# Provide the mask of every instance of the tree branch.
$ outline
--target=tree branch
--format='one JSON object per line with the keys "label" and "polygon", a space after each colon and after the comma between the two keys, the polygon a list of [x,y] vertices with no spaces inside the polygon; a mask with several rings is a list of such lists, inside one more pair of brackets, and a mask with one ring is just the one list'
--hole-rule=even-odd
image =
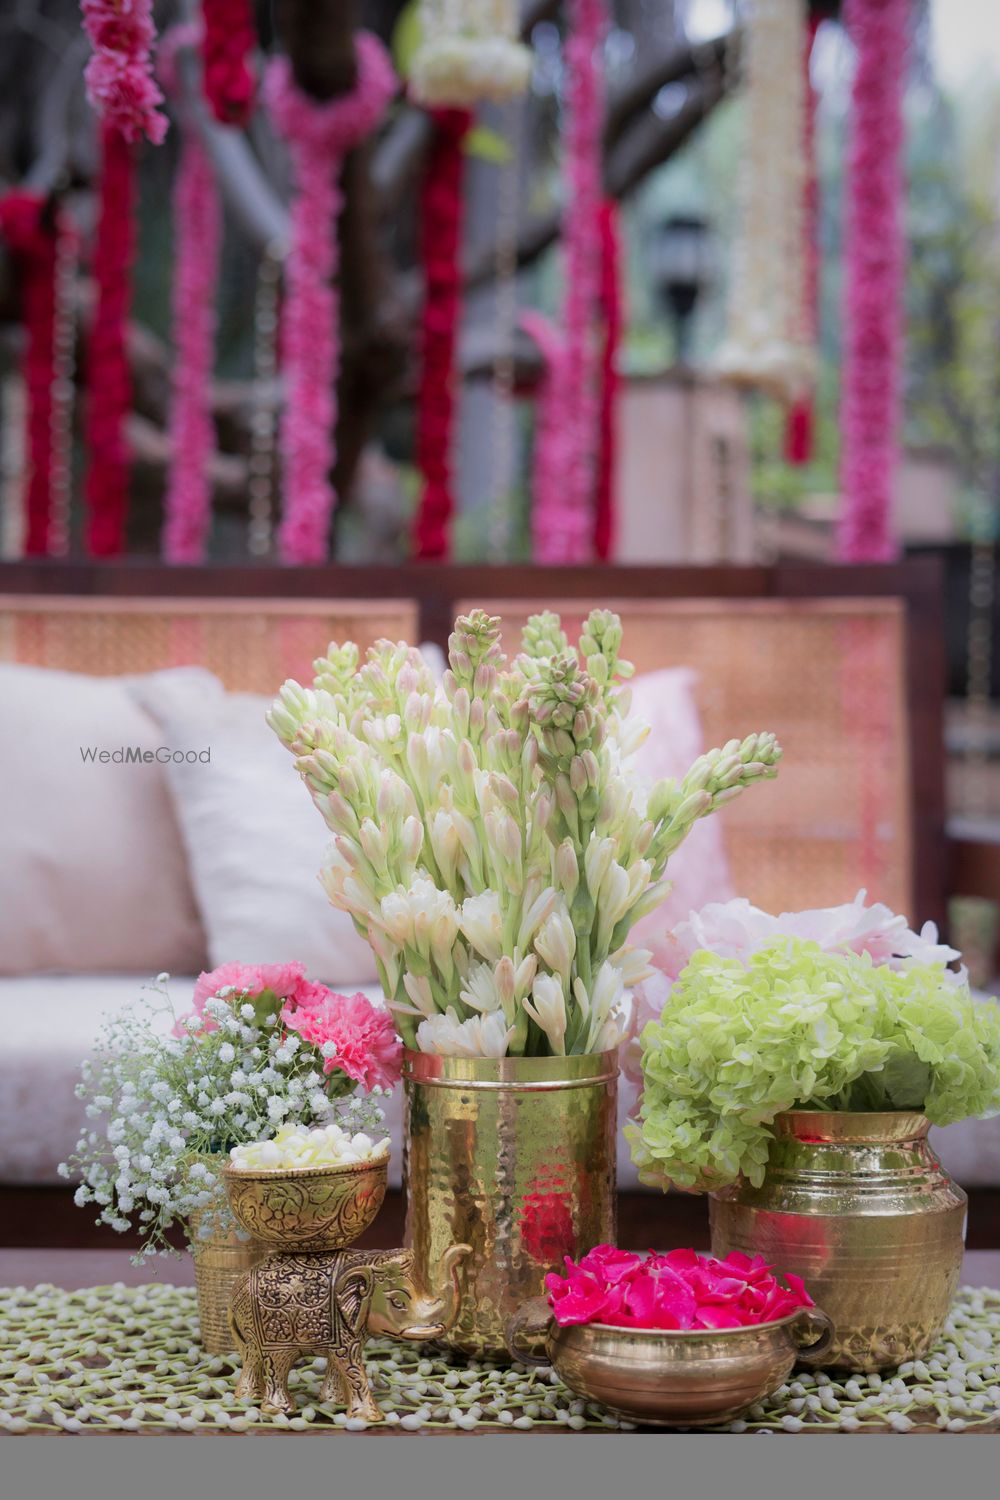
{"label": "tree branch", "polygon": [[[605,162],[605,189],[610,196],[621,199],[655,166],[666,160],[680,148],[721,99],[725,91],[725,76],[719,71],[695,83],[691,79],[688,99],[678,112],[664,120],[649,110],[619,141]],[[561,227],[561,210],[557,207],[527,224],[518,242],[517,259],[518,269],[528,267],[558,238]],[[467,259],[465,277],[466,291],[489,283],[495,273],[495,252],[493,246],[487,246]]]}
{"label": "tree branch", "polygon": [[712,74],[725,70],[729,49],[738,45],[738,33],[730,32],[705,42],[674,47],[640,61],[625,84],[610,99],[606,117],[604,135],[606,151],[613,147],[629,127],[637,115],[649,108],[660,90],[672,83],[687,79],[689,75]]}
{"label": "tree branch", "polygon": [[328,100],[351,89],[356,81],[357,71],[354,35],[358,24],[356,0],[280,0],[277,9],[278,30],[290,59],[296,81],[303,90],[319,100]]}

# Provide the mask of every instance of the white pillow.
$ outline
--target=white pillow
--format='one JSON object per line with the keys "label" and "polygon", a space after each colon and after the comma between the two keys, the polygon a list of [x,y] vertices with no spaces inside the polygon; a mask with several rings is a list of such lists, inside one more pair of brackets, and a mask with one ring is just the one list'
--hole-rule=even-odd
{"label": "white pillow", "polygon": [[[133,698],[124,679],[96,677],[24,665],[0,664],[0,973],[13,976],[35,973],[196,972],[205,962],[205,942],[163,766],[154,759],[161,740],[159,727]],[[126,760],[128,751],[148,752],[149,760]]]}
{"label": "white pillow", "polygon": [[317,877],[330,836],[288,754],[264,720],[271,699],[249,694],[227,694],[216,677],[201,668],[176,668],[135,681],[132,690],[161,727],[162,738],[177,750],[210,751],[208,761],[171,761],[166,769],[206,930],[211,967],[233,960],[248,963],[302,961],[310,978],[334,985],[378,983],[374,957],[346,914],[331,907]]}

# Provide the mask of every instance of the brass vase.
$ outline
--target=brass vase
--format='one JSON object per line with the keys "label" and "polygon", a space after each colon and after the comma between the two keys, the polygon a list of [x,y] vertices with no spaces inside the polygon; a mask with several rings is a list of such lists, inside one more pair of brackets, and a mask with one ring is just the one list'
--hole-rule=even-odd
{"label": "brass vase", "polygon": [[227,1354],[235,1349],[228,1319],[231,1292],[239,1277],[268,1253],[268,1247],[258,1241],[239,1235],[234,1225],[224,1230],[214,1213],[207,1220],[202,1212],[189,1215],[190,1243],[194,1261],[201,1341],[209,1354]]}
{"label": "brass vase", "polygon": [[723,1256],[734,1250],[762,1255],[780,1271],[801,1275],[813,1299],[834,1321],[833,1341],[823,1363],[835,1368],[873,1371],[921,1356],[929,1348],[946,1318],[957,1286],[964,1250],[966,1195],[945,1172],[927,1141],[928,1121],[916,1112],[795,1112],[777,1116],[765,1179],[758,1189],[743,1181],[712,1194],[710,1209],[712,1254]]}
{"label": "brass vase", "polygon": [[473,1247],[460,1271],[460,1312],[445,1342],[468,1355],[506,1360],[505,1324],[519,1304],[542,1293],[546,1272],[562,1268],[564,1255],[578,1256],[599,1243],[614,1242],[618,1052],[565,1057],[499,1058],[444,1057],[407,1050],[403,1068],[405,1088],[404,1168],[407,1196],[406,1241],[413,1248],[416,1275],[431,1279],[447,1248],[459,1241]]}

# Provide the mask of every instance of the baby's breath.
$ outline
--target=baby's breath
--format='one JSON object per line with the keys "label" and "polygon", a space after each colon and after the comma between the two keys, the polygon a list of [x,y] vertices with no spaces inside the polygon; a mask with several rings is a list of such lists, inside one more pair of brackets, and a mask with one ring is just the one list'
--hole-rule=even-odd
{"label": "baby's breath", "polygon": [[[89,1121],[104,1120],[103,1130],[88,1124],[60,1175],[82,1177],[73,1201],[99,1209],[97,1221],[122,1232],[138,1225],[144,1242],[136,1260],[170,1248],[166,1236],[170,1227],[199,1211],[216,1221],[229,1222],[220,1172],[232,1145],[271,1138],[283,1122],[307,1127],[336,1120],[350,1133],[378,1133],[384,1118],[375,1089],[370,1096],[330,1098],[316,1049],[296,1036],[291,1047],[271,1014],[258,1020],[253,1007],[237,991],[206,1001],[204,1011],[214,1030],[187,1029],[181,1036],[163,1034],[175,1018],[162,975],[138,1004],[105,1021],[93,1058],[84,1062],[76,1091]],[[332,1074],[327,1086],[342,1091],[345,1077]]]}

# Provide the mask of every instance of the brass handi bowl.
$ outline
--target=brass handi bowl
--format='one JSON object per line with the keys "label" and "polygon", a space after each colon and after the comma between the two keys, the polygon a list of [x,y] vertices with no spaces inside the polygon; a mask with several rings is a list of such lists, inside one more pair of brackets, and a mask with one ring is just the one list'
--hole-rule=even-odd
{"label": "brass handi bowl", "polygon": [[702,1427],[731,1421],[774,1392],[786,1379],[796,1364],[820,1365],[832,1337],[832,1322],[817,1308],[803,1308],[781,1320],[743,1328],[719,1330],[647,1330],[596,1324],[558,1326],[545,1299],[536,1299],[519,1310],[507,1324],[508,1347],[514,1358],[526,1364],[550,1363],[567,1387],[581,1397],[600,1403],[616,1414],[640,1425]]}
{"label": "brass handi bowl", "polygon": [[375,1220],[386,1192],[388,1154],[372,1162],[339,1166],[238,1170],[230,1164],[223,1169],[223,1177],[234,1217],[244,1230],[274,1251],[313,1253],[336,1250],[350,1245]]}

